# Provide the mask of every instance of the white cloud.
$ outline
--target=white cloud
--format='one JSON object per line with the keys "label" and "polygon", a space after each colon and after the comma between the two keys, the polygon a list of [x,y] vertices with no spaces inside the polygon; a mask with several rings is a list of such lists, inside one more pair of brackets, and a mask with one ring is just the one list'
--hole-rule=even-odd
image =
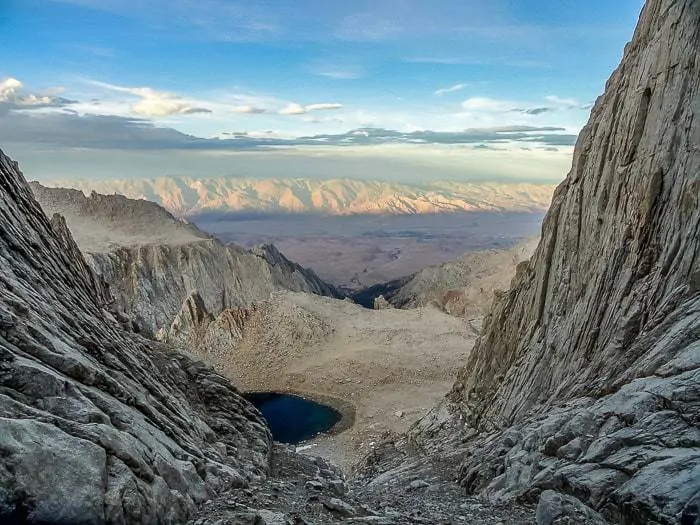
{"label": "white cloud", "polygon": [[475,97],[468,99],[462,103],[464,109],[471,112],[479,112],[488,114],[501,113],[519,113],[530,117],[534,117],[545,114],[574,109],[583,109],[581,105],[577,100],[570,98],[561,98],[557,96],[552,95],[545,97],[547,104],[519,101],[503,100],[484,97]]}
{"label": "white cloud", "polygon": [[236,106],[231,110],[236,113],[247,114],[264,114],[267,110],[263,108],[256,107],[248,105],[242,105],[240,106]]}
{"label": "white cloud", "polygon": [[5,102],[14,101],[17,96],[18,92],[22,89],[23,85],[20,81],[14,78],[8,78],[0,82],[0,101]]}
{"label": "white cloud", "polygon": [[472,59],[448,57],[430,56],[415,56],[402,59],[404,62],[411,63],[426,64],[449,65],[481,65],[484,63],[482,59]]}
{"label": "white cloud", "polygon": [[447,93],[456,92],[462,90],[467,87],[467,84],[456,84],[454,85],[446,88],[442,88],[435,91],[434,94],[438,96],[440,96]]}
{"label": "white cloud", "polygon": [[336,57],[331,59],[322,59],[314,61],[306,65],[305,69],[312,74],[338,80],[349,80],[361,78],[367,75],[366,67],[356,62],[358,61],[352,57]]}
{"label": "white cloud", "polygon": [[336,103],[318,103],[305,106],[306,111],[329,110],[339,109],[343,107],[342,104]]}
{"label": "white cloud", "polygon": [[62,92],[62,88],[51,88],[47,90],[42,94],[25,93],[24,84],[16,78],[10,77],[0,81],[0,103],[12,104],[15,108],[37,109],[49,107],[63,107],[73,102],[54,95]]}
{"label": "white cloud", "polygon": [[286,115],[297,115],[307,113],[307,110],[302,106],[296,103],[290,103],[289,105],[279,111],[279,114]]}
{"label": "white cloud", "polygon": [[545,97],[547,101],[555,105],[559,106],[572,108],[577,107],[581,105],[576,99],[568,98],[561,98],[554,95],[549,96]]}
{"label": "white cloud", "polygon": [[132,104],[131,108],[134,113],[142,116],[151,117],[161,117],[187,113],[197,109],[192,107],[185,101],[164,97],[166,98],[146,98],[136,103]]}
{"label": "white cloud", "polygon": [[342,104],[336,103],[317,103],[304,106],[296,103],[291,103],[279,111],[279,114],[284,115],[298,115],[307,113],[312,111],[329,110],[333,110],[343,108]]}
{"label": "white cloud", "polygon": [[342,68],[334,69],[328,69],[318,70],[314,72],[316,75],[323,76],[334,79],[339,80],[352,80],[361,78],[365,75],[365,71],[360,68]]}
{"label": "white cloud", "polygon": [[175,115],[184,115],[200,113],[211,113],[211,110],[202,107],[195,102],[183,98],[172,93],[159,91],[153,89],[149,87],[123,87],[100,82],[91,82],[94,84],[112,91],[128,94],[142,99],[130,105],[132,113],[146,117],[163,117]]}

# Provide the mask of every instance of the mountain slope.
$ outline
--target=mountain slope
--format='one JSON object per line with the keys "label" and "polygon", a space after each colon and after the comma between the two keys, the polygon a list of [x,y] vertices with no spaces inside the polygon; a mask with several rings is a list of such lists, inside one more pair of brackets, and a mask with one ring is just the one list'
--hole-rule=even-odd
{"label": "mountain slope", "polygon": [[[542,240],[529,264],[521,266],[508,296],[492,312],[490,329],[459,380],[467,391],[495,392],[486,410],[478,410],[481,421],[519,421],[544,394],[544,400],[564,399],[585,393],[603,393],[648,373],[683,350],[682,340],[651,360],[660,333],[652,335],[665,324],[666,331],[675,321],[692,324],[694,309],[700,299],[700,205],[700,124],[696,114],[700,108],[700,1],[650,0],[622,63],[607,84],[606,93],[598,101],[576,147],[572,171],[557,190],[543,227]],[[490,382],[511,367],[516,359],[524,355],[538,358],[537,369],[554,371],[552,377],[524,373],[505,387]],[[497,365],[486,355],[507,357]]]}
{"label": "mountain slope", "polygon": [[87,266],[60,216],[48,221],[14,163],[0,151],[0,522],[45,523],[131,523],[183,522],[204,502],[224,487],[241,486],[266,474],[270,449],[270,435],[257,411],[247,404],[227,381],[193,360],[123,330],[103,308],[109,296]]}
{"label": "mountain slope", "polygon": [[510,290],[493,306],[484,331],[446,401],[416,426],[409,439],[415,448],[461,465],[457,477],[468,493],[478,492],[492,501],[508,499],[540,500],[543,516],[553,513],[550,489],[563,492],[602,512],[611,521],[621,523],[697,523],[700,507],[700,202],[700,0],[648,0],[631,43],[626,47],[623,61],[607,83],[605,94],[597,102],[576,146],[572,170],[557,190],[543,226],[542,239],[531,261],[520,264]]}
{"label": "mountain slope", "polygon": [[289,261],[273,246],[262,246],[249,251],[233,245],[225,245],[190,224],[177,219],[157,204],[115,195],[92,194],[88,197],[75,190],[47,188],[32,182],[32,191],[46,213],[59,213],[66,218],[66,222],[92,269],[108,284],[115,299],[117,310],[133,320],[139,329],[152,337],[161,329],[168,328],[187,297],[194,291],[198,292],[210,312],[217,313],[227,307],[242,307],[267,298],[272,291],[282,289],[337,296],[338,292],[320,279],[311,271]]}
{"label": "mountain slope", "polygon": [[205,212],[308,213],[312,212],[336,215],[363,214],[383,214],[446,213],[466,211],[496,211],[531,212],[547,210],[555,185],[549,184],[483,182],[479,183],[455,182],[437,182],[420,185],[346,179],[317,180],[297,179],[277,179],[263,180],[240,178],[195,179],[184,177],[171,177],[146,180],[119,180],[105,181],[66,180],[51,182],[51,186],[76,188],[88,193],[95,191],[105,194],[120,194],[135,199],[145,199],[159,204],[178,216],[190,216]]}
{"label": "mountain slope", "polygon": [[[423,307],[429,304],[435,304],[449,314],[459,316],[471,315],[478,316],[484,315],[492,303],[494,293],[507,288],[517,265],[531,256],[537,244],[537,240],[530,240],[512,247],[473,252],[439,265],[426,268],[407,278],[374,287],[374,296],[381,293],[392,306],[399,308],[410,308]],[[363,304],[369,299],[364,291],[362,294]],[[386,287],[386,293],[381,289]]]}

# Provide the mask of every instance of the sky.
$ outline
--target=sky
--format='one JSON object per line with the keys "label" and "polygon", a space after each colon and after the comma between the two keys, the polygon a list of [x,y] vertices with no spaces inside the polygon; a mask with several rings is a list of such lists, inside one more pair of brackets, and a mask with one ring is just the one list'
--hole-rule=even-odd
{"label": "sky", "polygon": [[575,139],[632,34],[643,0],[356,0],[349,2],[313,0],[0,0],[0,146],[20,161],[27,177],[43,180],[69,176],[85,178],[148,177],[167,175],[212,176],[286,176],[291,172],[312,177],[351,176],[369,178],[518,178],[518,163],[535,168],[523,170],[528,178],[559,179],[565,175]]}

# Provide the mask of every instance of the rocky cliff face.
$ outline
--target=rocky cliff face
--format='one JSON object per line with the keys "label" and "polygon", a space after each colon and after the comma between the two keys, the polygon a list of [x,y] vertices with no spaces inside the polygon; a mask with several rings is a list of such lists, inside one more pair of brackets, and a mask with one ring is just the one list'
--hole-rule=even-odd
{"label": "rocky cliff face", "polygon": [[178,220],[158,205],[114,195],[105,196],[94,193],[88,197],[76,190],[46,188],[36,183],[31,184],[33,192],[46,213],[59,213],[63,216],[90,266],[109,286],[115,301],[115,308],[133,320],[138,328],[151,337],[161,330],[168,329],[188,296],[196,290],[207,310],[215,314],[226,308],[247,306],[253,302],[267,299],[272,291],[283,289],[335,296],[340,294],[312,272],[288,260],[273,246],[263,246],[249,251],[233,245],[225,245],[188,223]]}
{"label": "rocky cliff face", "polygon": [[[124,329],[105,308],[111,302],[108,289],[90,270],[61,216],[47,219],[15,164],[0,151],[0,523],[69,524],[187,523],[213,524],[230,523],[339,523],[350,517],[380,516],[351,494],[338,469],[320,458],[297,455],[292,449],[272,444],[270,433],[257,410],[241,397],[226,379],[186,356]],[[202,299],[190,301],[194,319],[201,319]]]}
{"label": "rocky cliff face", "polygon": [[103,306],[110,301],[106,290],[85,263],[62,218],[47,219],[14,163],[0,152],[0,521],[43,523],[149,523],[184,522],[202,503],[221,490],[241,487],[264,477],[269,469],[270,435],[257,411],[239,396],[230,383],[202,365],[163,346],[122,330]]}
{"label": "rocky cliff face", "polygon": [[700,0],[648,0],[631,43],[626,47],[622,63],[607,83],[576,146],[572,170],[556,192],[542,231],[542,239],[531,261],[520,265],[509,292],[493,306],[483,334],[445,403],[419,424],[412,437],[422,450],[452,452],[461,464],[459,479],[468,492],[479,492],[492,498],[535,498],[547,488],[567,493],[602,511],[611,520],[624,523],[695,523],[700,503]]}

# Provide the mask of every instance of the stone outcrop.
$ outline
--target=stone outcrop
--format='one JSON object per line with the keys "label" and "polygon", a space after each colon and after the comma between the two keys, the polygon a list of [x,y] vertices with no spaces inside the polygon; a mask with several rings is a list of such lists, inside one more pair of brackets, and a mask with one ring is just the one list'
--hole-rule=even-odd
{"label": "stone outcrop", "polygon": [[258,310],[255,304],[248,308],[225,309],[217,316],[212,315],[207,309],[197,291],[194,291],[184,302],[181,309],[175,317],[169,329],[161,329],[156,335],[157,339],[174,346],[187,349],[205,359],[209,363],[218,367],[222,366],[230,355],[235,352],[244,335],[243,331],[246,322]]}
{"label": "stone outcrop", "polygon": [[110,301],[107,290],[90,270],[60,216],[49,220],[34,199],[16,164],[0,152],[0,522],[61,523],[160,523],[183,522],[216,493],[266,478],[269,467],[271,437],[259,413],[223,378],[199,362],[123,329],[104,306]]}
{"label": "stone outcrop", "polygon": [[[215,316],[208,311],[196,290],[185,301],[168,330],[160,330],[156,335],[157,339],[195,354],[229,377],[248,383],[258,378],[262,371],[280,370],[281,364],[289,355],[325,340],[331,331],[328,323],[301,307],[284,300],[285,292],[274,292],[267,301],[258,302],[244,308],[227,308]],[[249,359],[253,354],[256,367],[251,371]]]}
{"label": "stone outcrop", "polygon": [[700,0],[648,0],[620,67],[614,72],[578,140],[570,174],[558,188],[543,226],[541,241],[531,261],[519,265],[509,292],[499,298],[487,319],[484,332],[445,402],[418,424],[411,435],[413,445],[429,455],[439,452],[460,465],[458,478],[467,491],[495,500],[537,501],[539,494],[550,489],[569,495],[615,523],[697,523],[700,497]]}
{"label": "stone outcrop", "polygon": [[151,338],[160,330],[168,329],[187,298],[196,290],[208,312],[216,314],[227,308],[243,307],[268,298],[271,292],[282,289],[339,297],[339,292],[316,276],[313,272],[286,259],[274,246],[264,245],[249,251],[234,245],[225,245],[191,224],[177,219],[158,205],[114,195],[92,194],[88,197],[76,190],[46,188],[37,183],[31,183],[33,192],[47,214],[58,213],[66,217],[67,224],[94,272],[108,284],[115,301],[114,309],[132,319],[137,328]]}
{"label": "stone outcrop", "polygon": [[[373,523],[396,524],[444,522],[459,513],[468,514],[472,523],[491,523],[495,517],[508,522],[532,514],[528,508],[513,506],[493,511],[471,501],[467,508],[453,484],[450,494],[426,481],[412,484],[412,493],[397,486],[395,501],[380,493],[375,498],[347,484],[339,470],[322,459],[298,455],[293,448],[272,445],[270,435],[259,413],[223,378],[199,362],[125,329],[105,307],[110,303],[108,291],[84,260],[61,218],[47,219],[14,163],[0,152],[0,523],[68,524],[195,523],[200,525],[298,523]],[[201,300],[194,294],[188,301],[179,326],[183,335],[208,318]],[[276,324],[295,321],[283,315]],[[276,337],[268,331],[259,337]]]}
{"label": "stone outcrop", "polygon": [[384,298],[393,306],[399,308],[411,308],[422,307],[433,304],[450,315],[459,316],[482,316],[486,314],[497,292],[507,288],[518,264],[531,256],[537,245],[537,240],[532,239],[510,247],[478,251],[440,265],[426,268],[405,279],[385,284]]}
{"label": "stone outcrop", "polygon": [[[273,446],[258,413],[220,375],[165,346],[121,329],[112,312],[110,290],[91,271],[60,217],[46,218],[13,163],[0,153],[0,522],[182,522],[200,508],[200,523],[305,521],[296,508],[319,523],[343,522],[369,523],[514,522],[535,515],[538,523],[697,524],[700,519],[700,73],[700,0],[648,0],[621,64],[610,79],[577,143],[572,170],[555,194],[537,250],[530,261],[519,265],[510,290],[499,296],[485,322],[483,334],[447,398],[402,438],[378,445],[350,485],[328,465]],[[138,301],[160,300],[171,287],[184,295],[171,308],[166,336],[180,339],[219,320],[208,313],[210,296],[190,294],[202,280],[216,281],[218,269],[183,285],[167,276],[172,263],[184,276],[191,252],[143,250],[110,266],[121,281],[144,293]],[[230,323],[232,338],[250,331],[252,342],[268,341],[270,365],[279,358],[279,331],[319,339],[327,330],[310,315],[301,331],[265,329],[286,322],[296,328],[298,318],[254,309],[239,310]],[[138,256],[156,260],[152,274],[141,276]],[[265,477],[278,469],[278,481]],[[221,492],[208,507],[200,505]]]}

